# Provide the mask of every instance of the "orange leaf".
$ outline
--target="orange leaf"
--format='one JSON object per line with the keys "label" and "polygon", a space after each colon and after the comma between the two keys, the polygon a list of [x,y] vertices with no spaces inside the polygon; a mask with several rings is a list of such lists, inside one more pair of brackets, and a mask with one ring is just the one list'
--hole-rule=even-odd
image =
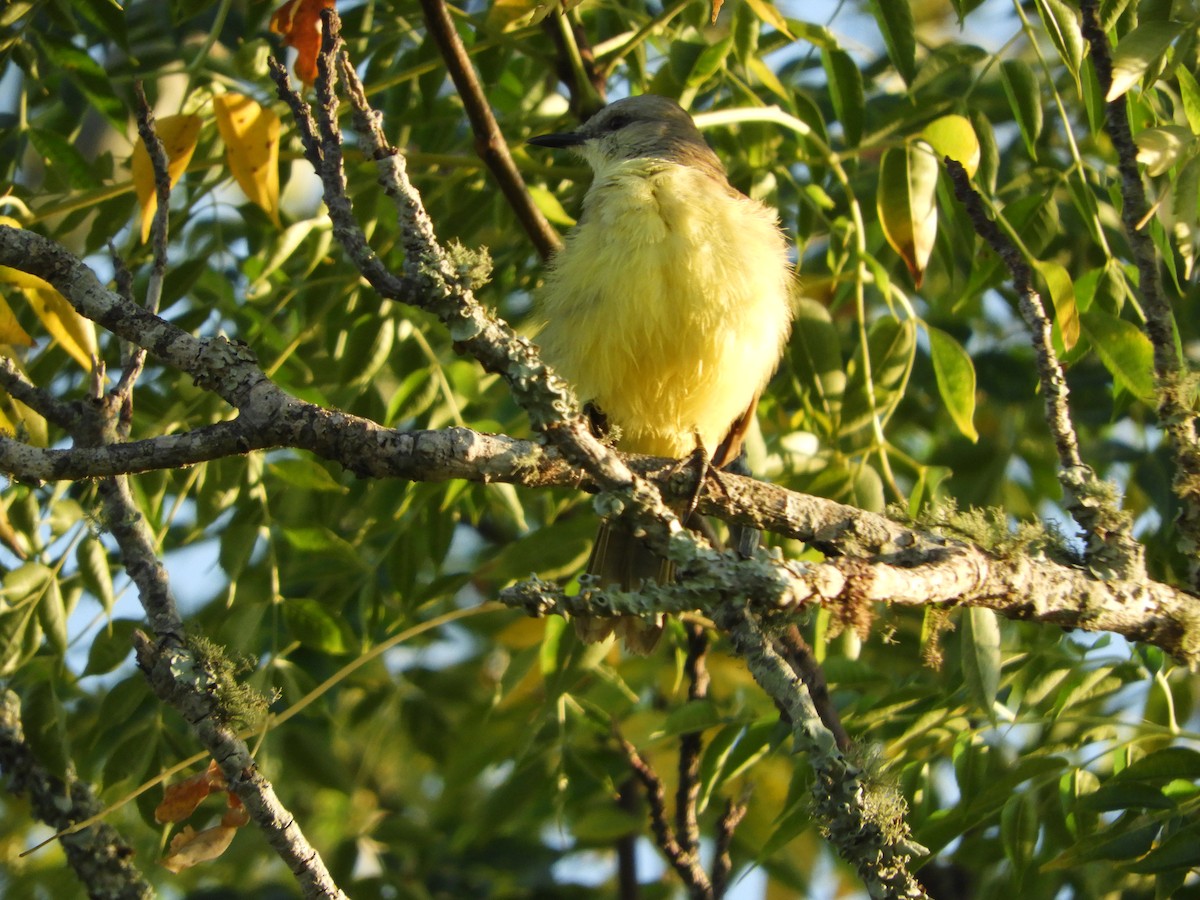
{"label": "orange leaf", "polygon": [[226,156],[231,173],[247,197],[265,211],[276,225],[280,225],[278,205],[279,191],[278,153],[279,149],[280,120],[274,112],[261,106],[251,98],[235,93],[227,93],[214,97],[213,101],[218,129],[226,145]]}
{"label": "orange leaf", "polygon": [[270,31],[283,36],[285,46],[296,48],[298,54],[294,67],[295,75],[308,87],[315,82],[317,71],[316,61],[320,48],[322,32],[321,13],[323,9],[334,9],[335,0],[289,0],[271,16]]}
{"label": "orange leaf", "polygon": [[226,786],[224,777],[214,760],[205,771],[166,787],[164,791],[164,798],[155,811],[155,818],[158,823],[179,822],[189,817],[206,797],[215,790],[224,790]]}
{"label": "orange leaf", "polygon": [[[156,131],[167,155],[169,183],[173,187],[186,169],[195,149],[202,123],[199,117],[191,115],[173,115],[160,118],[156,124]],[[148,239],[157,205],[157,197],[153,167],[144,141],[139,137],[135,145],[131,160],[132,176],[141,208],[141,238],[143,243]]]}
{"label": "orange leaf", "polygon": [[232,828],[236,828],[246,824],[250,821],[249,813],[245,808],[241,800],[234,794],[231,791],[227,796],[228,809],[221,819],[221,825]]}
{"label": "orange leaf", "polygon": [[169,852],[162,861],[162,865],[173,873],[178,873],[197,864],[217,858],[229,847],[237,828],[219,825],[197,833],[191,826],[187,826],[172,839]]}

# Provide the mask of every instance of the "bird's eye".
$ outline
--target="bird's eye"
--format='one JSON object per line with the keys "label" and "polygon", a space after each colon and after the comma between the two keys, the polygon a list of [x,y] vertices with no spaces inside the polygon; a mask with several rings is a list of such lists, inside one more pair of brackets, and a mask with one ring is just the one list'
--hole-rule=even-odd
{"label": "bird's eye", "polygon": [[630,124],[631,120],[629,116],[622,114],[617,114],[608,120],[604,129],[611,132],[619,130]]}

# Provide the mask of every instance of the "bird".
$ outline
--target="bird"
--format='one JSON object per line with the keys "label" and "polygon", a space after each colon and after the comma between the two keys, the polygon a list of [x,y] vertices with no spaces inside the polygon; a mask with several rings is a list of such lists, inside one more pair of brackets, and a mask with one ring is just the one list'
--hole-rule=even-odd
{"label": "bird", "polygon": [[[548,264],[538,300],[542,325],[537,340],[544,360],[571,385],[598,429],[606,431],[620,451],[676,458],[702,453],[713,467],[724,468],[737,460],[761,394],[778,365],[790,333],[795,274],[776,210],[734,189],[719,158],[704,139],[690,114],[671,98],[646,94],[620,99],[602,108],[577,130],[530,137],[533,146],[570,149],[588,163],[594,174],[577,223]],[[670,582],[673,568],[628,531],[603,523],[586,569],[598,586],[634,591],[647,581]],[[663,629],[662,617],[576,618],[576,631],[587,643],[605,639],[615,628],[629,651],[651,653]]]}

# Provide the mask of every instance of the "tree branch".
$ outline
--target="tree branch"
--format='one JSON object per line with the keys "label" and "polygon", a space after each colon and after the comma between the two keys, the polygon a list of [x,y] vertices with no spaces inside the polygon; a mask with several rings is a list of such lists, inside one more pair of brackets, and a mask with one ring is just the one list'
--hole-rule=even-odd
{"label": "tree branch", "polygon": [[[476,152],[489,169],[516,216],[542,258],[549,258],[561,245],[560,239],[533,201],[509,152],[507,144],[494,117],[444,0],[420,0],[429,33],[437,44],[462,101],[474,134]],[[332,17],[327,14],[326,30]]]}
{"label": "tree branch", "polygon": [[[63,781],[40,764],[25,738],[21,718],[20,700],[13,691],[0,691],[0,770],[8,779],[7,788],[14,795],[27,796],[34,813],[41,821],[57,831],[69,829],[73,824],[94,817],[101,809],[101,804],[87,784],[73,777]],[[155,894],[133,861],[134,851],[113,827],[103,822],[59,838],[68,862],[90,897],[108,900],[148,900]]]}
{"label": "tree branch", "polygon": [[1143,547],[1132,537],[1132,518],[1119,507],[1113,487],[1101,481],[1080,457],[1077,438],[1068,403],[1069,392],[1064,374],[1053,348],[1051,323],[1040,296],[1033,286],[1032,270],[1015,245],[988,216],[978,193],[972,188],[967,172],[957,160],[946,157],[944,161],[958,200],[963,203],[976,231],[1002,259],[1009,271],[1019,298],[1020,311],[1030,331],[1045,408],[1045,415],[1059,458],[1058,478],[1064,493],[1064,505],[1086,536],[1086,560],[1099,575],[1135,580],[1145,576]]}
{"label": "tree branch", "polygon": [[[1150,235],[1140,226],[1149,212],[1124,96],[1120,96],[1105,103],[1105,129],[1116,151],[1122,198],[1121,217],[1137,268],[1146,332],[1153,346],[1159,419],[1168,435],[1176,466],[1173,488],[1182,505],[1177,521],[1180,541],[1184,544],[1190,563],[1193,586],[1200,586],[1200,445],[1193,402],[1194,380],[1184,369],[1176,347],[1173,311],[1163,292],[1159,258]],[[1098,0],[1081,0],[1082,35],[1088,43],[1102,94],[1107,95],[1112,85],[1112,57],[1108,39],[1100,24]]]}
{"label": "tree branch", "polygon": [[873,898],[922,898],[927,896],[908,868],[912,856],[928,853],[912,840],[905,820],[907,805],[897,791],[870,782],[859,769],[851,764],[837,747],[833,734],[825,728],[802,680],[780,656],[754,614],[731,603],[722,609],[717,622],[729,634],[735,650],[744,658],[757,683],[784,709],[791,723],[795,752],[804,752],[816,775],[813,792],[815,803],[814,818],[843,859],[855,868]]}
{"label": "tree branch", "polygon": [[680,844],[670,826],[666,809],[665,789],[656,772],[631,743],[618,734],[617,740],[637,778],[641,781],[646,792],[650,813],[651,826],[656,844],[680,876],[694,900],[711,900],[714,896],[711,883],[701,864],[698,852],[686,848]]}

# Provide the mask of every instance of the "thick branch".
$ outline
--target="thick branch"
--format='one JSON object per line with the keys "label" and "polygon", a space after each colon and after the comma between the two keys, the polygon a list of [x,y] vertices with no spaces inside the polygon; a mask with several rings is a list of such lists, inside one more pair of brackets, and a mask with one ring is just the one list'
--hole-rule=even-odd
{"label": "thick branch", "polygon": [[[1165,585],[1143,581],[1101,582],[1082,569],[1022,555],[1002,559],[976,547],[961,544],[903,556],[903,564],[884,560],[838,559],[818,564],[740,560],[728,553],[720,566],[704,558],[679,563],[676,585],[645,585],[636,595],[588,588],[570,597],[558,586],[535,579],[502,591],[499,600],[534,615],[557,614],[599,616],[700,611],[713,616],[723,605],[753,598],[750,608],[764,617],[794,612],[814,603],[828,605],[842,613],[876,602],[918,607],[930,605],[987,607],[1009,618],[1090,631],[1108,631],[1161,647],[1191,667],[1200,666],[1200,610],[1194,597]],[[781,580],[788,587],[782,597],[775,591]]]}
{"label": "thick branch", "polygon": [[[67,830],[75,823],[94,817],[101,809],[101,804],[87,784],[73,777],[64,782],[40,764],[26,741],[20,716],[20,700],[14,692],[4,690],[0,695],[0,771],[7,777],[7,789],[15,795],[27,797],[36,817],[57,831]],[[111,825],[100,823],[59,838],[68,862],[93,900],[147,900],[155,894],[133,862],[134,851]]]}

